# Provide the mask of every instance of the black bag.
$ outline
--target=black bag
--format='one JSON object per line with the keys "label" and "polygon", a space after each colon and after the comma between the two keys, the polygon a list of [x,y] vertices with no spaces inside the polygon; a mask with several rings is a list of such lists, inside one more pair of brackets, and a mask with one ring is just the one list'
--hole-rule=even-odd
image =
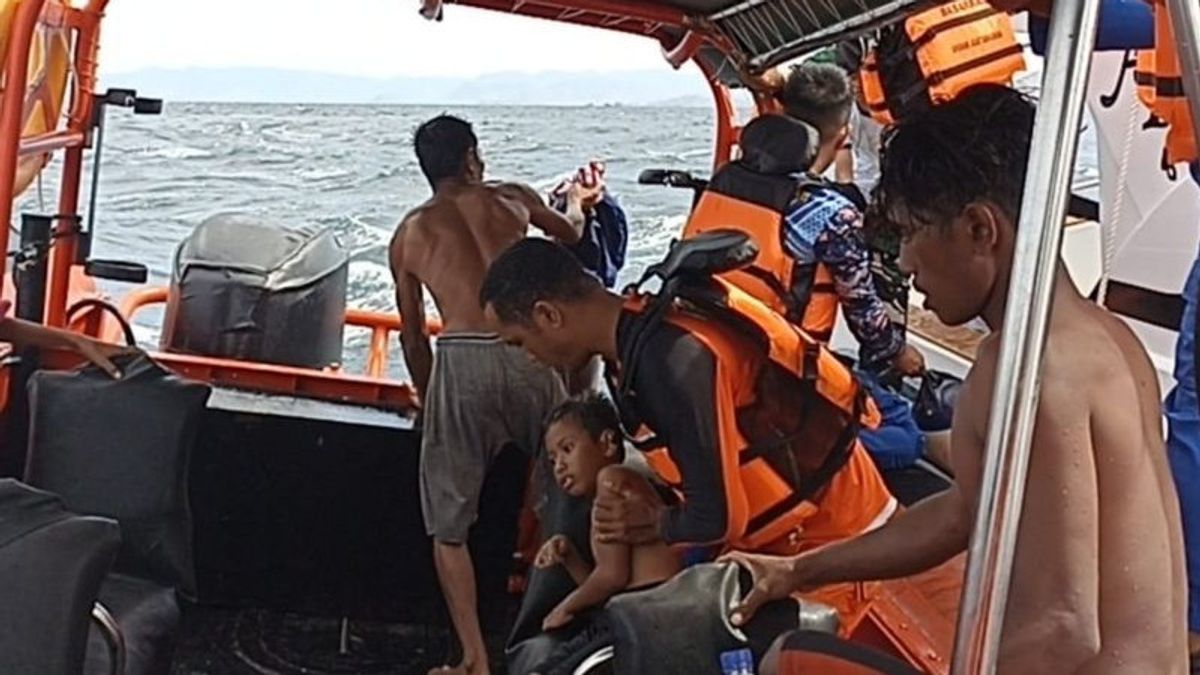
{"label": "black bag", "polygon": [[913,407],[913,417],[918,427],[925,432],[945,431],[951,427],[955,403],[963,382],[958,378],[940,371],[925,370]]}
{"label": "black bag", "polygon": [[79,513],[112,517],[120,523],[122,538],[121,549],[113,570],[179,589],[185,596],[195,596],[191,516],[189,508],[187,474],[190,454],[210,392],[209,386],[184,379],[162,368],[145,355],[117,360],[123,375],[118,381],[94,366],[75,372],[38,372],[29,381],[30,429],[26,482],[61,496],[69,509]]}

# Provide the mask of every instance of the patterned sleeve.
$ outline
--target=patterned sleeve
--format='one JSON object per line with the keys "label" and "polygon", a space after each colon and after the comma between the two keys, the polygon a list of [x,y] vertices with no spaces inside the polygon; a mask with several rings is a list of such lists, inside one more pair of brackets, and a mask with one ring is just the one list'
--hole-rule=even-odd
{"label": "patterned sleeve", "polygon": [[870,254],[863,235],[861,214],[851,206],[840,209],[830,217],[828,225],[816,239],[814,251],[817,260],[826,265],[834,279],[842,311],[849,328],[860,344],[860,360],[866,367],[892,359],[902,348],[905,340],[901,331],[890,319],[884,303],[877,293],[871,272]]}

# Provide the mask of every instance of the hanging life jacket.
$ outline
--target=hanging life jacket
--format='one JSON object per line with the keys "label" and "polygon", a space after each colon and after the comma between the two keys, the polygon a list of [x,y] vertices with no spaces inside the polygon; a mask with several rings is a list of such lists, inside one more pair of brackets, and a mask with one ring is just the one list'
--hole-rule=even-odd
{"label": "hanging life jacket", "polygon": [[972,85],[986,83],[1009,85],[1015,73],[1024,69],[1023,47],[1017,41],[1010,17],[1005,13],[994,8],[985,0],[956,0],[913,15],[900,24],[884,28],[866,54],[859,72],[860,94],[871,116],[883,124],[891,124],[907,116],[953,99],[962,91]]}
{"label": "hanging life jacket", "polygon": [[1191,162],[1200,159],[1188,101],[1184,91],[1179,60],[1171,21],[1165,4],[1160,0],[1153,0],[1155,31],[1155,48],[1138,51],[1134,75],[1139,99],[1150,111],[1152,118],[1144,127],[1164,127],[1168,129],[1163,151],[1161,166],[1173,181],[1176,176],[1174,166],[1181,162]]}
{"label": "hanging life jacket", "polygon": [[[842,469],[858,446],[858,429],[878,426],[880,414],[848,369],[832,353],[773,310],[719,276],[753,261],[759,252],[745,232],[715,231],[674,243],[664,261],[647,269],[641,281],[627,289],[626,310],[640,315],[636,328],[621,354],[619,377],[609,377],[626,430],[643,429],[633,385],[643,346],[663,321],[692,335],[715,355],[717,422],[731,535],[728,547],[759,551],[775,542],[798,537],[804,522],[819,510],[812,500]],[[682,477],[662,443],[644,433],[634,442],[663,481],[678,488]],[[655,276],[663,281],[660,291],[649,295],[639,290]]]}

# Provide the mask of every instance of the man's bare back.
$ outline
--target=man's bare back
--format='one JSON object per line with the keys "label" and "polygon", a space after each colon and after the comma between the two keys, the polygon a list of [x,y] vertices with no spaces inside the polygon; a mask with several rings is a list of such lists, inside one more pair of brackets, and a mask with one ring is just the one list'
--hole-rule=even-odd
{"label": "man's bare back", "polygon": [[525,236],[530,223],[552,237],[571,242],[578,240],[583,222],[581,205],[590,195],[577,191],[571,195],[568,215],[549,208],[531,188],[517,183],[464,182],[441,186],[430,199],[407,214],[398,226],[390,245],[390,263],[396,285],[397,303],[403,322],[401,338],[406,358],[419,392],[427,387],[432,358],[428,343],[423,286],[429,288],[446,332],[488,332],[490,328],[478,301],[480,286],[488,266],[504,249]]}
{"label": "man's bare back", "polygon": [[407,215],[397,230],[391,244],[391,259],[394,267],[430,289],[446,331],[466,331],[485,330],[487,325],[477,299],[480,285],[488,264],[508,246],[525,236],[530,220],[528,201],[520,198],[520,186],[510,185],[469,184],[440,191]]}
{"label": "man's bare back", "polygon": [[[1077,668],[1052,672],[1103,673],[1184,673],[1186,661],[1184,571],[1178,505],[1166,463],[1156,373],[1140,343],[1125,325],[1072,290],[1059,290],[1047,340],[1038,413],[998,666],[999,673],[1040,673],[1053,664],[1081,664]],[[959,401],[965,442],[955,443],[954,456],[962,493],[973,497],[962,502],[972,518],[979,487],[983,444],[1000,339],[995,335],[986,342]]]}

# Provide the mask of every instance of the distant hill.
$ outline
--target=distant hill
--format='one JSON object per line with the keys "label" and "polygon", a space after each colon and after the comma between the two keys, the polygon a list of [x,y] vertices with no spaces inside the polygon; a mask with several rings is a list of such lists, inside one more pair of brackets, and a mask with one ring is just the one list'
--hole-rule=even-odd
{"label": "distant hill", "polygon": [[259,68],[228,68],[151,69],[104,75],[104,86],[131,87],[145,95],[178,101],[293,103],[371,103],[483,105],[593,105],[614,104],[644,106],[650,105],[709,106],[712,98],[701,76],[693,70],[676,72],[665,67],[661,70],[617,72],[586,72],[499,73],[459,78],[433,77],[370,78],[314,72]]}

